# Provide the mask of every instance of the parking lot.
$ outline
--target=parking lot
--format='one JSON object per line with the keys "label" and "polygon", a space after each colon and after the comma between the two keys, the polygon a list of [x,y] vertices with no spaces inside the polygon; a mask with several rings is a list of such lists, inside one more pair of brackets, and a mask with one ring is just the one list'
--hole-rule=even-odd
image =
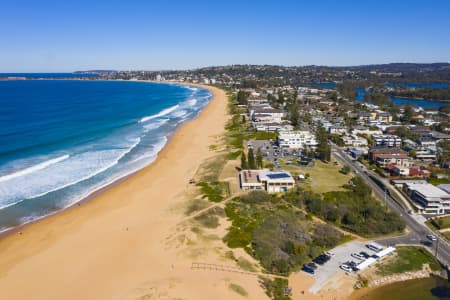
{"label": "parking lot", "polygon": [[285,149],[281,149],[276,145],[275,141],[270,142],[265,140],[252,140],[247,143],[248,147],[252,147],[256,156],[257,149],[261,149],[264,159],[269,161],[274,164],[276,170],[279,170],[280,168],[278,161],[279,158],[290,160],[294,163],[300,158],[301,154],[301,150]]}
{"label": "parking lot", "polygon": [[358,259],[351,256],[352,253],[360,253],[362,250],[370,255],[377,253],[366,247],[367,242],[352,241],[343,245],[339,246],[335,248],[331,251],[334,255],[329,259],[329,261],[322,265],[318,265],[317,269],[315,270],[315,274],[309,276],[315,277],[315,282],[313,286],[308,290],[312,293],[317,293],[324,287],[328,280],[335,276],[339,272],[346,272],[340,268],[340,265],[348,261],[352,261],[358,264],[364,260],[362,259]]}

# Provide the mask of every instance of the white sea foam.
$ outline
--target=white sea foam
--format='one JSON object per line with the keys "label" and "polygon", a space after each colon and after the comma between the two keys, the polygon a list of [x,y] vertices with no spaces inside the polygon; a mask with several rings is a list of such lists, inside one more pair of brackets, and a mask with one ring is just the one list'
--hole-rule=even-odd
{"label": "white sea foam", "polygon": [[16,172],[6,175],[0,177],[0,182],[8,181],[9,180],[26,175],[31,174],[35,172],[46,168],[52,165],[67,159],[69,158],[69,155],[65,155],[52,159],[48,160],[38,164],[31,167],[26,168]]}
{"label": "white sea foam", "polygon": [[185,110],[178,110],[180,111],[176,111],[170,114],[170,116],[177,118],[179,118],[185,116],[188,112]]}
{"label": "white sea foam", "polygon": [[171,113],[172,112],[176,110],[179,106],[178,104],[163,110],[160,112],[156,114],[145,117],[142,118],[139,122],[141,123],[146,122],[153,119],[164,116]]}
{"label": "white sea foam", "polygon": [[139,143],[141,139],[137,139],[134,144],[125,149],[116,149],[89,151],[79,154],[73,155],[68,159],[62,160],[58,163],[55,163],[43,169],[18,177],[12,179],[5,183],[0,183],[0,209],[8,207],[29,199],[43,196],[89,179],[109,169],[115,165]]}
{"label": "white sea foam", "polygon": [[168,119],[163,119],[157,122],[146,124],[143,126],[145,130],[145,132],[155,129],[156,129],[167,123],[170,120]]}
{"label": "white sea foam", "polygon": [[193,106],[197,103],[197,99],[193,98],[194,99],[191,99],[187,101],[186,102],[187,105],[189,106]]}
{"label": "white sea foam", "polygon": [[166,144],[168,140],[169,139],[165,136],[164,136],[155,144],[153,145],[152,150],[145,154],[140,156],[137,158],[131,161],[130,164],[132,164],[143,160],[147,160],[149,159],[151,160],[147,163],[151,163],[157,156],[159,152],[163,149]]}

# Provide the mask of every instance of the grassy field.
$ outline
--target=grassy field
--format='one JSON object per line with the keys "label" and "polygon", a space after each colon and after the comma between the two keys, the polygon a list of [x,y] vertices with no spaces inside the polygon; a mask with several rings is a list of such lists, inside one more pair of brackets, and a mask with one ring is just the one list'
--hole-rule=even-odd
{"label": "grassy field", "polygon": [[429,227],[433,229],[437,229],[437,230],[450,228],[450,216],[446,216],[442,217],[439,217],[441,218],[431,220],[431,219],[426,222]]}
{"label": "grassy field", "polygon": [[378,268],[377,273],[384,276],[406,272],[411,271],[416,271],[421,270],[424,264],[428,264],[432,270],[441,270],[442,268],[438,261],[428,252],[424,248],[420,247],[408,246],[397,247],[397,255],[393,259],[389,259],[384,263],[379,265]]}
{"label": "grassy field", "polygon": [[450,241],[450,231],[445,231],[447,232],[441,232],[441,234],[448,240],[446,241]]}
{"label": "grassy field", "polygon": [[338,171],[343,167],[341,165],[337,165],[333,162],[325,163],[319,160],[314,160],[314,167],[302,167],[295,165],[286,165],[285,161],[280,159],[280,164],[281,168],[290,172],[294,175],[303,174],[308,174],[310,175],[307,182],[313,191],[319,193],[323,193],[331,191],[338,191],[343,190],[342,186],[347,183],[353,177],[352,173],[345,175]]}

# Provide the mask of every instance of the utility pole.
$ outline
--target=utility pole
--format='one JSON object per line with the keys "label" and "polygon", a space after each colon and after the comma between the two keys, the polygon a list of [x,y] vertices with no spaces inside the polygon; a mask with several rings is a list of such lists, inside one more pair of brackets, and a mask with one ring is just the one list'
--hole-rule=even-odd
{"label": "utility pole", "polygon": [[388,188],[384,187],[384,202],[385,206],[387,202],[387,189]]}

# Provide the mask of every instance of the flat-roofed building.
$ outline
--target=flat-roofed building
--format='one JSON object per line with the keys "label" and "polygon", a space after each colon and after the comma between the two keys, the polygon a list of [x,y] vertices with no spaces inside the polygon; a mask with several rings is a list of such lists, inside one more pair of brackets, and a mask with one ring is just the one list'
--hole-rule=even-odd
{"label": "flat-roofed building", "polygon": [[254,122],[271,122],[273,123],[278,122],[282,122],[283,117],[285,116],[285,112],[282,110],[280,110],[272,108],[267,108],[263,109],[256,109],[251,111],[250,113],[251,117]]}
{"label": "flat-roofed building", "polygon": [[395,135],[385,134],[377,135],[379,134],[373,134],[372,137],[375,143],[375,146],[394,147],[401,147],[402,140],[401,139],[401,138]]}
{"label": "flat-roofed building", "polygon": [[423,183],[405,182],[403,189],[408,193],[410,197],[415,203],[416,208],[418,208],[420,212],[434,214],[442,214],[450,212],[450,195],[443,190],[439,188],[428,183]]}
{"label": "flat-roofed building", "polygon": [[255,190],[264,190],[264,188],[263,184],[259,179],[259,170],[244,170],[240,172],[239,176],[240,182],[240,186],[242,190],[250,191]]}
{"label": "flat-roofed building", "polygon": [[358,135],[350,134],[352,135],[344,136],[343,135],[342,140],[345,146],[358,147],[366,147],[368,146],[368,142],[365,138],[357,136]]}
{"label": "flat-roofed building", "polygon": [[407,152],[403,150],[398,148],[380,147],[372,147],[369,151],[368,153],[370,162],[375,163],[378,156],[389,156],[401,158],[408,158],[408,154]]}
{"label": "flat-roofed building", "polygon": [[450,184],[439,184],[441,185],[437,185],[438,188],[442,190],[448,194],[450,194]]}
{"label": "flat-roofed building", "polygon": [[304,146],[311,147],[316,147],[318,144],[315,135],[308,131],[292,130],[294,131],[280,131],[278,136],[277,141],[280,147],[284,148],[299,149],[306,147]]}
{"label": "flat-roofed building", "polygon": [[409,158],[407,157],[400,157],[395,155],[391,155],[385,154],[387,155],[380,155],[376,157],[375,162],[375,163],[378,167],[385,168],[389,165],[394,165],[400,167],[409,167]]}
{"label": "flat-roofed building", "polygon": [[295,181],[289,172],[284,171],[274,172],[260,172],[259,176],[260,180],[265,186],[265,190],[270,193],[281,192],[285,192],[295,186]]}
{"label": "flat-roofed building", "polygon": [[295,180],[289,172],[283,171],[278,171],[274,172],[270,171],[254,170],[244,170],[239,173],[240,185],[241,189],[247,191],[260,190],[264,190],[270,193],[285,192],[294,187],[295,185]]}

